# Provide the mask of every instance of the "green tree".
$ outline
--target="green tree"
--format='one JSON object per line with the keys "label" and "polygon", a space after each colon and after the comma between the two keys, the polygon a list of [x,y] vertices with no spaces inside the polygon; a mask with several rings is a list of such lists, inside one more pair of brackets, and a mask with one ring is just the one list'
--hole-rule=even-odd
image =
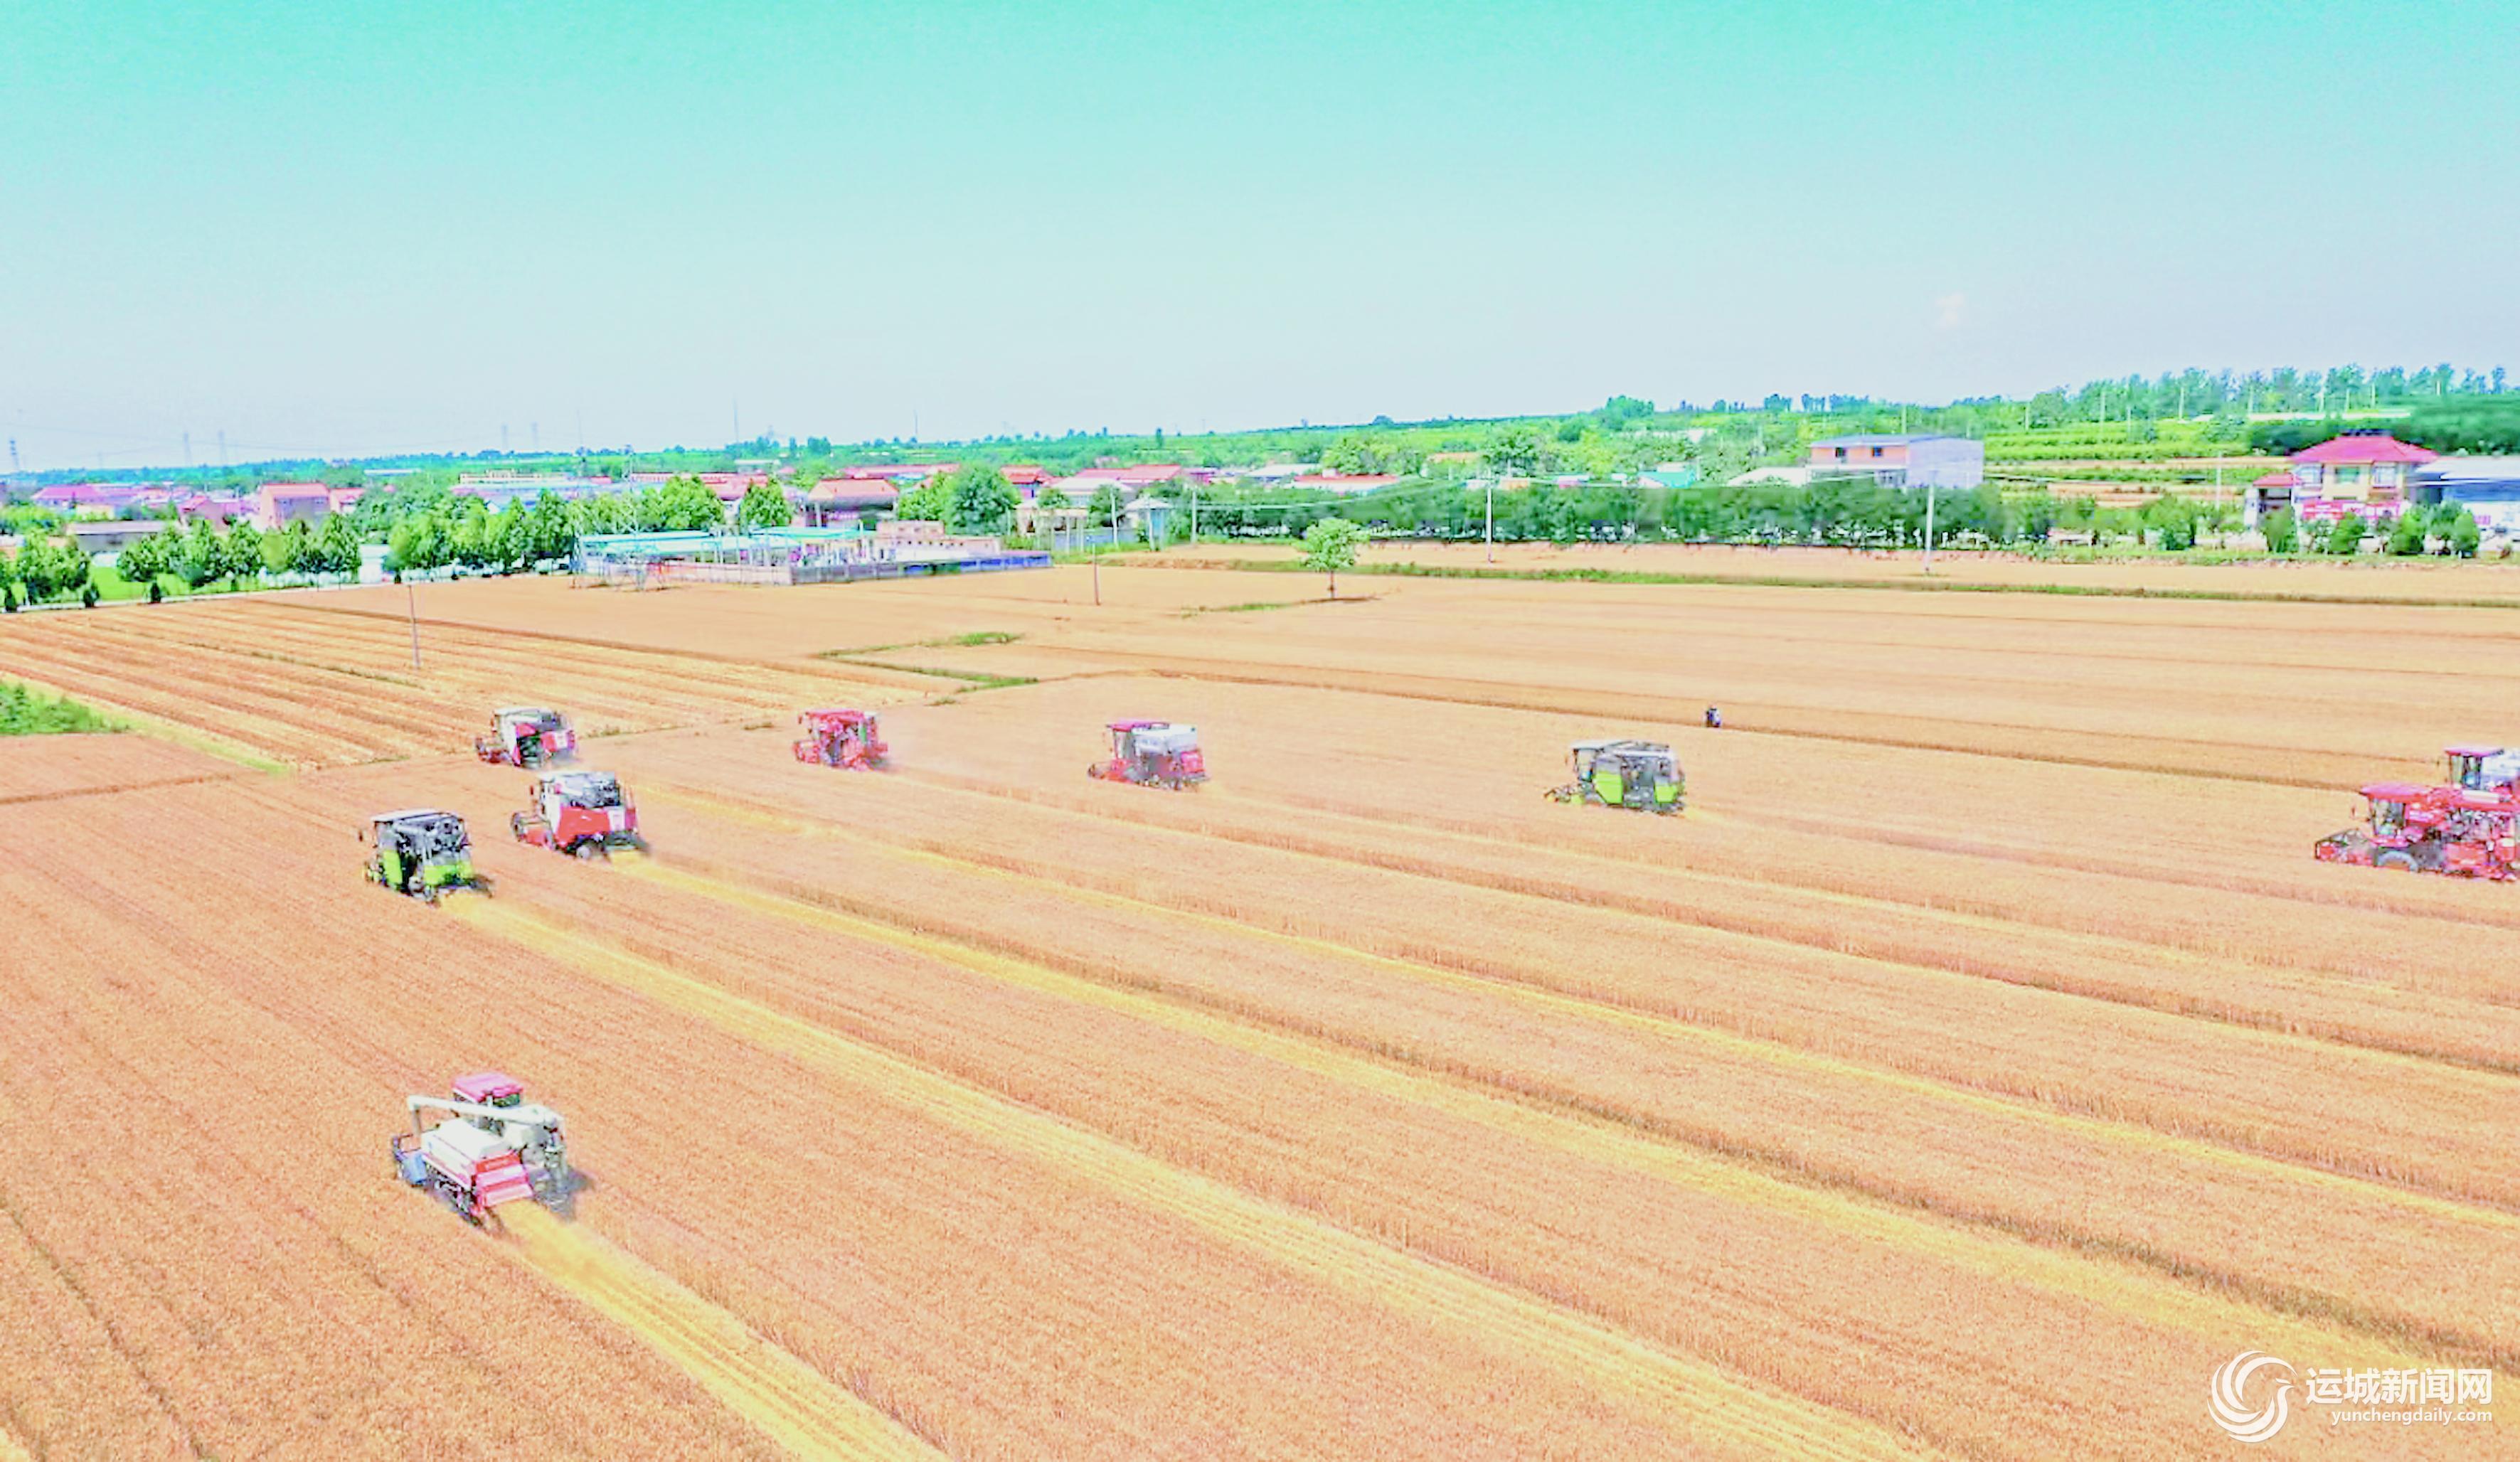
{"label": "green tree", "polygon": [[180,532],[170,523],[157,533],[128,545],[117,555],[115,567],[121,578],[135,585],[155,589],[158,577],[170,571],[174,554],[182,548],[183,540]]}
{"label": "green tree", "polygon": [[2347,512],[2330,527],[2323,542],[2323,552],[2331,555],[2348,556],[2359,554],[2365,527],[2359,513]]}
{"label": "green tree", "polygon": [[388,533],[385,567],[395,574],[432,570],[450,561],[452,543],[444,523],[433,513],[422,513],[397,521]]}
{"label": "green tree", "polygon": [[1543,448],[1535,431],[1530,426],[1517,424],[1498,429],[1481,452],[1490,469],[1501,476],[1527,476],[1538,472],[1543,461]]}
{"label": "green tree", "polygon": [[359,570],[363,539],[353,518],[346,514],[333,514],[325,519],[317,534],[313,567],[316,571],[334,574],[354,574]]}
{"label": "green tree", "polygon": [[1332,517],[1314,522],[1305,531],[1302,541],[1302,561],[1305,567],[1328,574],[1329,598],[1336,598],[1336,573],[1355,564],[1368,535],[1359,525],[1343,518]]}
{"label": "green tree", "polygon": [[198,518],[184,538],[180,551],[174,554],[173,571],[191,588],[198,590],[205,587],[223,575],[227,566],[224,545],[206,518]]}
{"label": "green tree", "polygon": [[2295,552],[2299,546],[2299,523],[2291,509],[2278,509],[2261,519],[2260,528],[2270,552],[2287,554]]}
{"label": "green tree", "polygon": [[951,522],[952,498],[949,486],[943,476],[931,475],[901,494],[896,503],[895,517],[902,520],[932,521],[942,524]]}
{"label": "green tree", "polygon": [[676,475],[645,496],[643,531],[721,531],[725,524],[725,509],[713,490],[694,476]]}
{"label": "green tree", "polygon": [[2430,515],[2423,508],[2409,505],[2399,516],[2388,530],[2385,553],[2397,556],[2413,556],[2424,554],[2431,521]]}
{"label": "green tree", "polygon": [[266,574],[283,575],[308,571],[314,553],[312,534],[303,520],[291,522],[285,531],[264,536],[261,545],[261,568]]}
{"label": "green tree", "polygon": [[1106,528],[1115,527],[1119,516],[1126,504],[1125,496],[1116,484],[1105,482],[1097,488],[1088,504],[1087,526]]}
{"label": "green tree", "polygon": [[258,582],[263,566],[262,544],[263,535],[248,522],[240,521],[232,527],[223,546],[222,555],[224,575],[234,586],[248,580]]}
{"label": "green tree", "polygon": [[2450,554],[2461,557],[2474,557],[2478,552],[2482,541],[2481,531],[2472,511],[2460,507],[2444,530]]}
{"label": "green tree", "polygon": [[1014,489],[995,467],[976,464],[960,468],[948,478],[949,522],[956,533],[1001,536],[1012,530],[1014,515],[1020,500]]}
{"label": "green tree", "polygon": [[766,480],[748,488],[736,509],[736,522],[740,531],[749,533],[768,528],[788,526],[793,518],[793,510],[784,491],[773,482]]}

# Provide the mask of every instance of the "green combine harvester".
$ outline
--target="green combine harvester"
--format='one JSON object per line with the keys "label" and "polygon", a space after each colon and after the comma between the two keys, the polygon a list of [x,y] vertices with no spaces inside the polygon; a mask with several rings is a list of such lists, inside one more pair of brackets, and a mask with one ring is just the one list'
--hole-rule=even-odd
{"label": "green combine harvester", "polygon": [[460,816],[443,811],[417,809],[376,815],[361,837],[375,849],[363,868],[367,879],[386,889],[430,904],[461,888],[488,894],[490,880],[474,871],[468,833]]}
{"label": "green combine harvester", "polygon": [[1589,803],[1604,807],[1671,815],[1685,808],[1685,778],[1668,744],[1627,739],[1578,741],[1569,748],[1574,780],[1546,794],[1560,803]]}

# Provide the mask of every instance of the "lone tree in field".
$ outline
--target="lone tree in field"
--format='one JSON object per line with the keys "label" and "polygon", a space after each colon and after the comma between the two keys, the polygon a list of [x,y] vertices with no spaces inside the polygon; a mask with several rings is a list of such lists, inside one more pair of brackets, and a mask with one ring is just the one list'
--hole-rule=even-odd
{"label": "lone tree in field", "polygon": [[1328,577],[1329,598],[1336,598],[1336,574],[1340,569],[1352,567],[1358,560],[1360,551],[1367,538],[1365,531],[1355,523],[1342,518],[1326,518],[1309,525],[1304,534],[1302,562],[1308,568],[1325,572]]}

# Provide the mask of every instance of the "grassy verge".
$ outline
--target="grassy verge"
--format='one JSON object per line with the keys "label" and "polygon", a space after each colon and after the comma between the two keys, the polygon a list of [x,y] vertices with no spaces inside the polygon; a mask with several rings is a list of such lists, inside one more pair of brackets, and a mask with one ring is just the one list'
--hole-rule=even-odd
{"label": "grassy verge", "polygon": [[1009,632],[972,632],[959,635],[910,642],[839,649],[818,652],[817,657],[844,661],[856,659],[866,656],[915,648],[970,647],[1012,643],[1023,638],[1020,634]]}
{"label": "grassy verge", "polygon": [[15,682],[0,681],[0,736],[103,732],[120,729],[113,723],[87,706],[69,698],[49,695]]}

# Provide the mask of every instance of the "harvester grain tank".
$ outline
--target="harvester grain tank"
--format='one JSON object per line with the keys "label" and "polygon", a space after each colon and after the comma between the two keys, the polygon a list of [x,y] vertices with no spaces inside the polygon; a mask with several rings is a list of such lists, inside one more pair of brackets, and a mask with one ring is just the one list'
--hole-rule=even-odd
{"label": "harvester grain tank", "polygon": [[375,815],[361,834],[373,849],[364,865],[366,879],[394,892],[432,904],[452,892],[467,889],[488,894],[490,882],[472,867],[469,835],[462,819],[453,813],[429,809],[412,809]]}
{"label": "harvester grain tank", "polygon": [[[500,1072],[481,1072],[457,1079],[450,1097],[409,1096],[412,1132],[393,1136],[389,1145],[395,1172],[405,1184],[428,1188],[456,1213],[477,1225],[493,1208],[527,1199],[559,1211],[566,1208],[572,1185],[562,1117],[551,1108],[524,1101],[521,1084]],[[424,1113],[446,1113],[447,1120],[424,1127]]]}
{"label": "harvester grain tank", "polygon": [[1089,765],[1089,776],[1183,791],[1208,779],[1195,727],[1151,720],[1128,720],[1108,724],[1110,754],[1105,760]]}
{"label": "harvester grain tank", "polygon": [[1668,744],[1629,739],[1575,741],[1568,752],[1573,780],[1546,794],[1560,803],[1587,803],[1599,806],[1671,815],[1685,809],[1685,778]]}
{"label": "harvester grain tank", "polygon": [[2452,784],[2465,790],[2489,793],[2520,806],[2520,754],[2498,746],[2465,745],[2447,748],[2445,753]]}
{"label": "harvester grain tank", "polygon": [[2405,782],[2381,782],[2361,788],[2366,809],[2364,823],[2321,839],[2313,850],[2319,861],[2404,871],[2505,881],[2520,877],[2520,810],[2506,791],[2473,789],[2463,786],[2430,787]]}
{"label": "harvester grain tank", "polygon": [[620,850],[645,852],[647,846],[641,834],[634,801],[612,775],[594,771],[567,771],[543,775],[530,785],[528,809],[512,815],[512,832],[519,842],[591,861]]}
{"label": "harvester grain tank", "polygon": [[880,738],[878,717],[872,713],[843,707],[802,711],[797,718],[806,734],[791,745],[798,761],[845,770],[864,771],[883,770],[888,764],[888,747]]}
{"label": "harvester grain tank", "polygon": [[476,756],[485,762],[530,769],[573,760],[576,753],[576,735],[566,720],[557,712],[542,707],[509,707],[494,712],[492,733],[475,739]]}

